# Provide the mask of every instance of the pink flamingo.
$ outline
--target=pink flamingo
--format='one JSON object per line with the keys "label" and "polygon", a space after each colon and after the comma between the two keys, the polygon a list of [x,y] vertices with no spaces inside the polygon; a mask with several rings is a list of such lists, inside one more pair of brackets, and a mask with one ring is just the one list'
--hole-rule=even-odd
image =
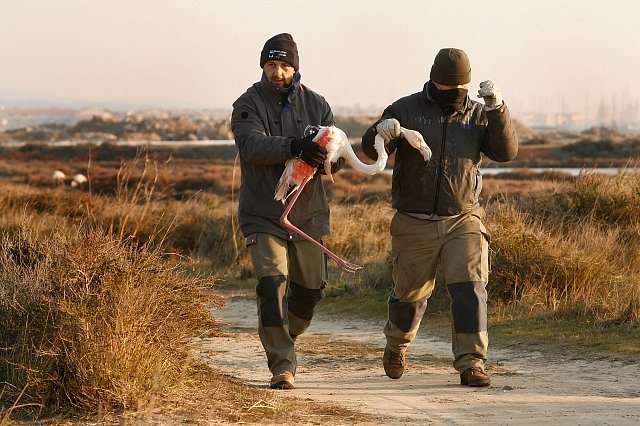
{"label": "pink flamingo", "polygon": [[[341,270],[352,273],[362,268],[361,265],[351,263],[341,258],[298,228],[289,221],[288,216],[304,187],[315,174],[316,169],[297,157],[288,160],[275,192],[275,199],[284,202],[293,194],[292,198],[287,206],[280,219],[281,224],[318,247],[328,256],[335,261]],[[327,149],[327,157],[324,163],[324,170],[333,182],[333,178],[331,174],[331,165],[342,157],[356,170],[372,175],[384,170],[388,157],[385,147],[385,141],[380,135],[376,135],[374,147],[378,155],[376,162],[372,164],[366,164],[361,162],[356,155],[345,133],[341,130],[334,126],[325,127],[321,125],[317,134],[314,138],[314,142],[319,143]],[[421,152],[425,161],[430,160],[431,152],[419,132],[402,128],[402,135],[413,146]]]}

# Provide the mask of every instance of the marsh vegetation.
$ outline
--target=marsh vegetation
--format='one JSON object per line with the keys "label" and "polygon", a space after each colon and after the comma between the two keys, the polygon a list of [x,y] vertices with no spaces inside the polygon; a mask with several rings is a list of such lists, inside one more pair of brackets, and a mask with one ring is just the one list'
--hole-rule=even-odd
{"label": "marsh vegetation", "polygon": [[[245,388],[197,361],[190,354],[189,340],[219,332],[219,323],[208,308],[220,302],[215,293],[221,288],[252,283],[252,268],[236,223],[237,195],[240,179],[234,147],[188,148],[129,148],[106,145],[63,147],[36,144],[17,148],[3,147],[0,163],[0,275],[1,402],[4,419],[146,416],[215,417],[232,421],[276,420],[280,416],[302,416],[320,407],[274,403],[269,413],[248,409],[259,401],[275,397],[266,391]],[[488,227],[492,235],[492,270],[489,290],[493,331],[522,338],[569,341],[599,349],[637,354],[640,348],[640,175],[629,171],[613,177],[586,171],[579,176],[523,174],[485,177],[482,199],[488,212]],[[390,175],[364,176],[346,168],[335,176],[336,183],[325,182],[332,209],[332,231],[325,244],[348,259],[365,265],[364,270],[351,276],[331,266],[327,305],[346,306],[357,314],[384,315],[384,300],[390,286],[388,226],[393,213],[389,203]],[[580,167],[612,164],[611,149],[604,164],[600,141],[584,134],[580,144],[524,144],[517,164],[557,164],[563,158],[554,154],[562,149],[566,158],[581,159]],[[54,185],[50,177],[53,169],[86,174],[90,183],[81,189]],[[639,140],[626,136],[609,142],[624,145],[615,161],[633,170]],[[446,295],[436,293],[430,316],[446,311]],[[340,407],[323,406],[324,413],[340,413]]]}

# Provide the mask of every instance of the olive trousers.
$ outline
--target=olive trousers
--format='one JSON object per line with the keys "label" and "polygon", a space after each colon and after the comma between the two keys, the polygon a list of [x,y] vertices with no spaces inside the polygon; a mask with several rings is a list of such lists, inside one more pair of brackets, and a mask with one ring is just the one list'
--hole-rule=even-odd
{"label": "olive trousers", "polygon": [[259,336],[267,357],[268,367],[273,374],[286,370],[295,375],[297,364],[294,343],[296,338],[308,328],[313,317],[315,305],[324,297],[323,291],[327,281],[326,259],[323,252],[308,241],[290,241],[265,233],[259,233],[246,236],[246,245],[250,253],[255,274],[258,281],[256,288]]}
{"label": "olive trousers", "polygon": [[487,285],[489,270],[489,245],[490,237],[483,223],[485,213],[483,208],[479,207],[469,213],[441,220],[424,220],[397,211],[391,224],[393,272],[393,289],[388,301],[388,319],[384,331],[389,349],[397,353],[404,352],[416,336],[430,296],[435,286],[437,266],[440,266],[451,301],[450,310],[452,318],[452,350],[454,357],[453,367],[461,372],[471,367],[482,367],[487,359],[488,345],[487,320]]}

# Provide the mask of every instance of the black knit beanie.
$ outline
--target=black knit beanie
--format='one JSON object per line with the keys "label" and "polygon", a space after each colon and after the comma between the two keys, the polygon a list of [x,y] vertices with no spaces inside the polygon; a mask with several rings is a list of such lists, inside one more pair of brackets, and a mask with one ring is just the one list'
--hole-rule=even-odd
{"label": "black knit beanie", "polygon": [[436,56],[431,70],[430,77],[431,80],[444,85],[459,85],[471,82],[471,71],[470,62],[465,52],[459,49],[453,48],[446,48],[440,50]]}
{"label": "black knit beanie", "polygon": [[270,60],[277,60],[286,62],[292,66],[297,72],[299,68],[299,62],[297,46],[291,35],[287,33],[281,33],[273,37],[266,41],[260,57],[260,67],[263,68],[265,63]]}

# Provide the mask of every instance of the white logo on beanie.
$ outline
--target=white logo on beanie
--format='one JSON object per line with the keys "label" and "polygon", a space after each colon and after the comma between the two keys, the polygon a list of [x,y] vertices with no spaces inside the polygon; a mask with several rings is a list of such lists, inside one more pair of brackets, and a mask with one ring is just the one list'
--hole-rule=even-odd
{"label": "white logo on beanie", "polygon": [[287,52],[282,50],[275,49],[271,49],[268,54],[268,58],[272,59],[276,59],[287,58]]}

